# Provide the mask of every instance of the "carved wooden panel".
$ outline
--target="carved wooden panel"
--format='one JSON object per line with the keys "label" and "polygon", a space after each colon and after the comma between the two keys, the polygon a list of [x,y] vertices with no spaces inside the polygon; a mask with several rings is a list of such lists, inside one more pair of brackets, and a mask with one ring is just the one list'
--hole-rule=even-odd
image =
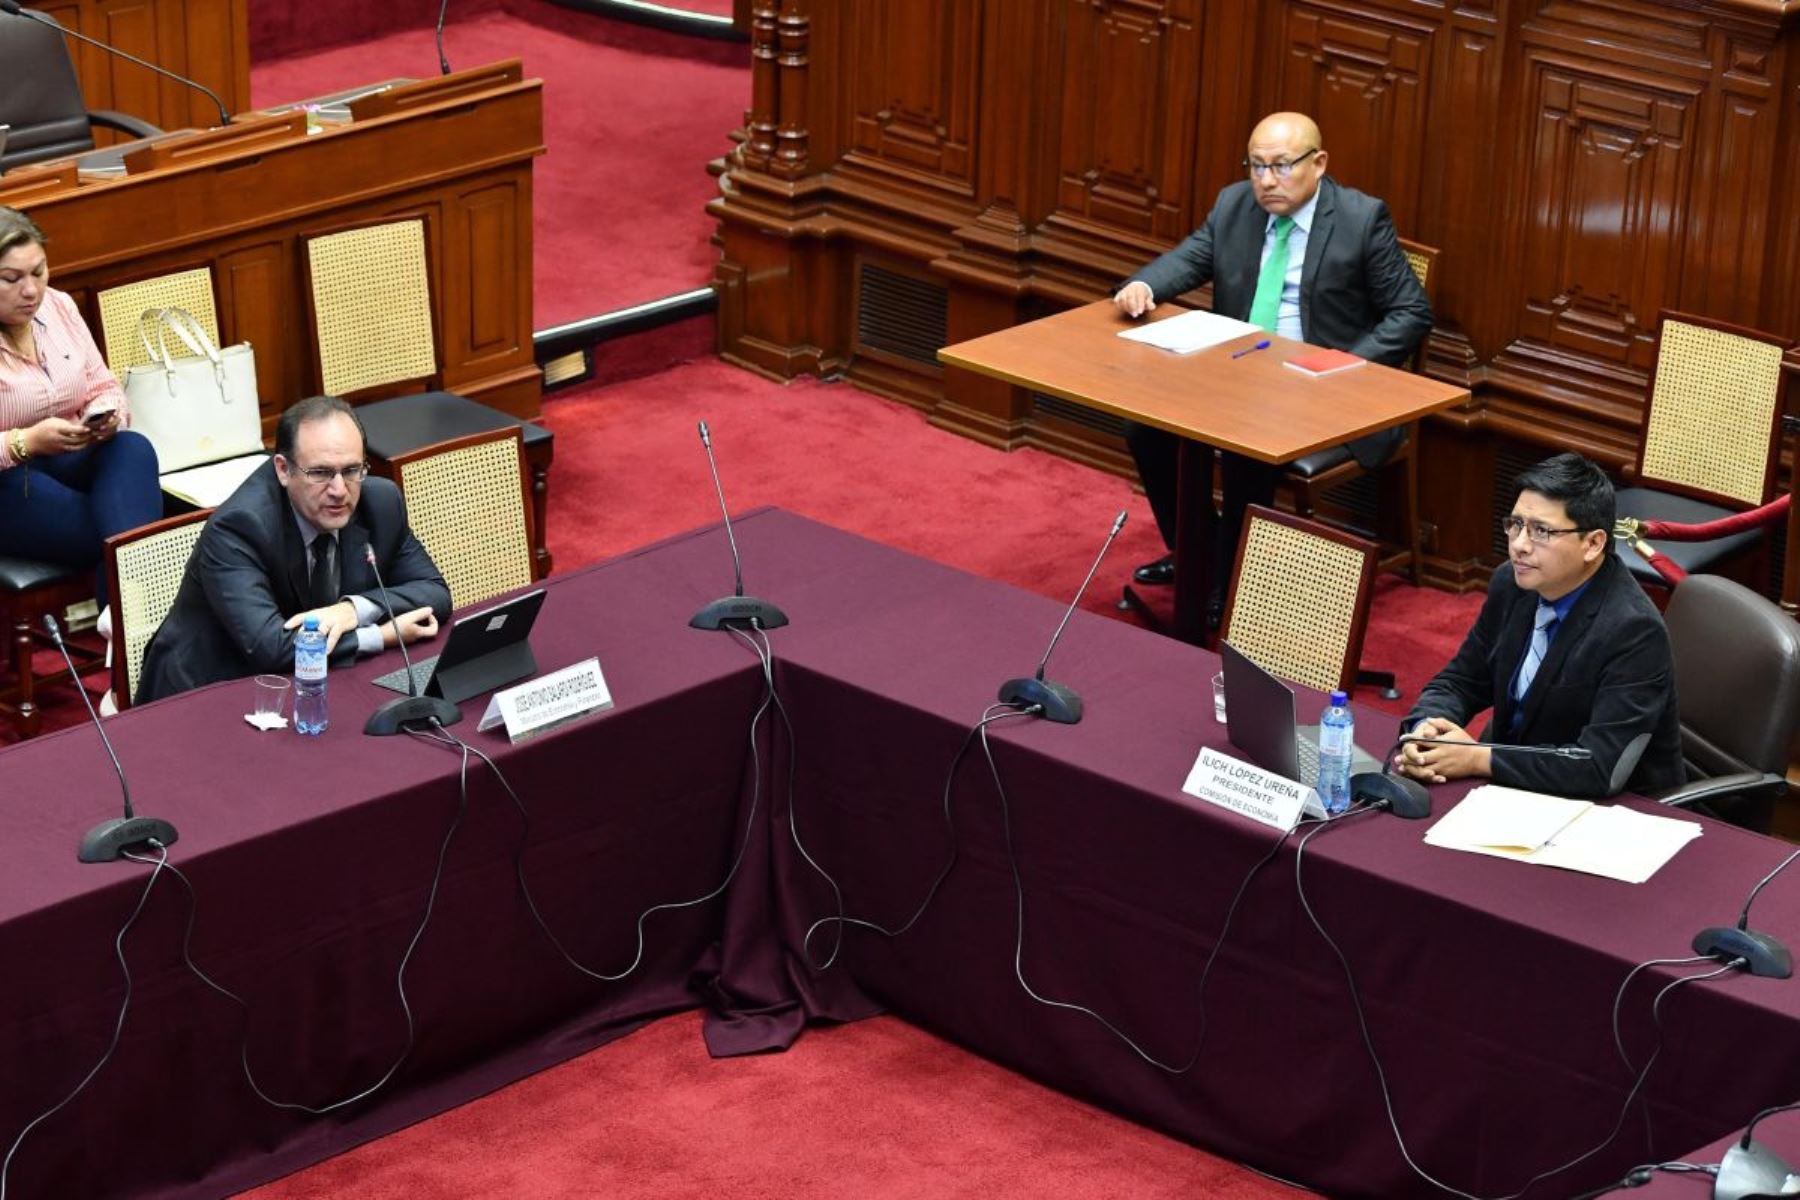
{"label": "carved wooden panel", "polygon": [[1427,139],[1427,115],[1431,104],[1429,70],[1436,27],[1432,22],[1408,19],[1399,12],[1376,15],[1344,4],[1295,3],[1285,6],[1276,104],[1312,114],[1321,125],[1333,177],[1387,201],[1401,234],[1415,237],[1420,224],[1422,168],[1437,152]]}
{"label": "carved wooden panel", "polygon": [[1201,59],[1196,0],[1071,0],[1061,73],[1063,81],[1056,208],[1060,217],[1172,241],[1186,235],[1205,203],[1183,194],[1193,168]]}
{"label": "carved wooden panel", "polygon": [[291,361],[292,346],[305,340],[297,326],[297,314],[303,311],[289,287],[297,271],[291,259],[291,245],[284,239],[257,241],[218,256],[214,269],[214,284],[224,339],[230,342],[250,342],[255,356],[259,399],[266,431],[286,406],[301,398],[294,383],[302,374],[298,363]]}
{"label": "carved wooden panel", "polygon": [[[114,46],[174,72],[195,79],[215,91],[232,114],[246,111],[250,105],[247,0],[49,0],[31,6],[49,14],[65,27]],[[201,92],[153,74],[97,47],[71,41],[77,69],[89,107],[118,109],[167,129],[218,125],[218,111]]]}
{"label": "carved wooden panel", "polygon": [[1520,107],[1525,123],[1515,175],[1519,191],[1510,222],[1519,249],[1516,281],[1511,292],[1517,335],[1584,357],[1646,370],[1651,362],[1656,314],[1673,291],[1681,256],[1680,233],[1688,227],[1688,183],[1694,168],[1698,89],[1635,82],[1559,56],[1527,52]]}
{"label": "carved wooden panel", "polygon": [[448,277],[462,276],[473,293],[465,305],[448,296],[445,311],[467,313],[467,328],[454,334],[446,327],[446,362],[452,340],[469,362],[517,354],[517,330],[532,328],[528,312],[520,313],[522,263],[530,261],[530,244],[521,245],[520,231],[529,225],[520,219],[521,201],[519,185],[509,180],[460,194],[449,216],[446,255],[464,265],[464,271],[445,271]]}
{"label": "carved wooden panel", "polygon": [[848,76],[853,83],[852,155],[861,162],[931,179],[934,183],[966,192],[972,187],[971,147],[976,89],[973,67],[978,46],[980,6],[954,0],[860,0]]}

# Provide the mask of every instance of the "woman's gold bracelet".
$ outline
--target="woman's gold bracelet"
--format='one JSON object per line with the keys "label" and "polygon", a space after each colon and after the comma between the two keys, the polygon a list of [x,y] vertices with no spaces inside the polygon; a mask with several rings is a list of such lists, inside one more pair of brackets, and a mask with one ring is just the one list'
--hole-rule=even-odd
{"label": "woman's gold bracelet", "polygon": [[22,463],[29,458],[30,454],[25,444],[23,428],[15,427],[10,434],[10,448],[12,457],[16,463]]}

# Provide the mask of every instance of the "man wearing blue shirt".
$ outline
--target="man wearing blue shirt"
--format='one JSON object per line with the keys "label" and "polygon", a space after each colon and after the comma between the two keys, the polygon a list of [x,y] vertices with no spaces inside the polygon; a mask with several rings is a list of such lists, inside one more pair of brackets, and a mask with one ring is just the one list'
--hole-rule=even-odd
{"label": "man wearing blue shirt", "polygon": [[[1574,454],[1562,454],[1538,464],[1517,477],[1518,497],[1505,524],[1510,560],[1495,572],[1482,612],[1455,657],[1424,689],[1402,728],[1419,736],[1453,739],[1466,745],[1405,745],[1395,762],[1402,773],[1431,783],[1475,775],[1520,788],[1575,797],[1604,797],[1626,745],[1643,732],[1652,736],[1625,785],[1632,791],[1654,792],[1685,783],[1670,645],[1661,616],[1611,549],[1615,505],[1612,485],[1596,465]],[[1588,758],[1514,753],[1477,744],[1463,726],[1490,706],[1495,714],[1485,733],[1490,743],[1584,747]]]}
{"label": "man wearing blue shirt", "polygon": [[[1121,314],[1137,319],[1162,301],[1211,282],[1214,312],[1259,325],[1286,338],[1348,352],[1389,366],[1404,363],[1431,327],[1430,305],[1399,244],[1385,203],[1326,176],[1328,157],[1315,122],[1300,113],[1275,113],[1260,122],[1250,136],[1244,162],[1247,178],[1223,188],[1203,225],[1180,244],[1135,274],[1113,299]],[[1125,434],[1166,545],[1175,544],[1178,438],[1161,430],[1130,423]],[[1234,552],[1247,504],[1271,504],[1281,468],[1227,452],[1221,456],[1224,496],[1218,548],[1222,567]],[[1350,442],[1347,448],[1365,468],[1379,466],[1406,435],[1404,429],[1391,429]],[[1140,566],[1133,576],[1141,584],[1172,583],[1172,558]]]}

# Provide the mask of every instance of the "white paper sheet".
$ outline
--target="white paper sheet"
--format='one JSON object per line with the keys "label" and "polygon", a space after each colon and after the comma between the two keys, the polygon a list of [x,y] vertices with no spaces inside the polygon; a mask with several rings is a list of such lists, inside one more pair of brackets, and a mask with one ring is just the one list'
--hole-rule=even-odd
{"label": "white paper sheet", "polygon": [[1258,326],[1202,310],[1194,310],[1182,315],[1121,331],[1117,336],[1181,354],[1189,353],[1214,346],[1251,334],[1260,334],[1265,332]]}
{"label": "white paper sheet", "polygon": [[1424,840],[1430,845],[1587,873],[1631,883],[1645,882],[1703,829],[1698,822],[1643,813],[1626,807],[1569,800],[1490,784],[1474,790],[1426,832]]}
{"label": "white paper sheet", "polygon": [[161,475],[160,482],[163,490],[201,508],[215,507],[229,497],[269,455],[253,454]]}

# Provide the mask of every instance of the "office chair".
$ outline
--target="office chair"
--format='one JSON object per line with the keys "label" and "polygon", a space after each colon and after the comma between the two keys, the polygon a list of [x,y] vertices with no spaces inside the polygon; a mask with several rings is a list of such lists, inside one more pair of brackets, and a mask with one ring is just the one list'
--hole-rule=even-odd
{"label": "office chair", "polygon": [[93,125],[99,125],[139,137],[150,137],[162,131],[147,122],[119,111],[87,109],[67,41],[57,28],[23,16],[0,14],[0,123],[11,126],[4,150],[0,155],[0,173],[21,165],[87,152],[94,148]]}

